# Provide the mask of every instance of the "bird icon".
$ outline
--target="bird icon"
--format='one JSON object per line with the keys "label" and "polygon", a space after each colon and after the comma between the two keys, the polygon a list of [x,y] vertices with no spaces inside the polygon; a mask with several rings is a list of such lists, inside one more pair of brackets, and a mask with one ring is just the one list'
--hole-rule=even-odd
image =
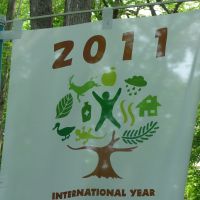
{"label": "bird icon", "polygon": [[70,135],[75,128],[76,127],[67,127],[60,129],[60,123],[56,123],[54,128],[52,129],[55,130],[56,129],[57,130],[57,134],[64,137],[63,139],[62,137],[62,141],[64,141],[70,137]]}

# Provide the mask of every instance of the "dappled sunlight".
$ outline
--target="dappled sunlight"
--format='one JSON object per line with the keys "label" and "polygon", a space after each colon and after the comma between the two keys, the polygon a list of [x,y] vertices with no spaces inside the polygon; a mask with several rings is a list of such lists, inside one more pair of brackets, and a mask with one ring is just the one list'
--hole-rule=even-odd
{"label": "dappled sunlight", "polygon": [[194,67],[196,66],[193,66],[194,62],[194,56],[195,56],[191,50],[190,49],[186,49],[183,56],[182,55],[183,60],[181,61],[178,60],[178,61],[174,63],[170,63],[169,61],[168,65],[169,69],[174,73],[175,73],[180,80],[186,83],[188,80],[190,76],[192,71],[192,67]]}

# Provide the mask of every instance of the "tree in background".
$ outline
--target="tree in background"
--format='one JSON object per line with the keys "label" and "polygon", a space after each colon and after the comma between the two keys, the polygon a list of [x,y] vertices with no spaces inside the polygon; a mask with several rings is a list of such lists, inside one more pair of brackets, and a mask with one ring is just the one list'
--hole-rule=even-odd
{"label": "tree in background", "polygon": [[[46,15],[51,15],[52,13],[52,0],[30,0],[30,17]],[[31,20],[31,28],[34,29],[48,28],[52,27],[52,18],[50,17],[47,18],[34,20]]]}
{"label": "tree in background", "polygon": [[[165,0],[94,0],[29,0],[1,0],[0,13],[7,16],[7,20],[13,19],[16,15],[17,10],[20,8],[19,18],[25,18],[31,16],[49,15],[49,14],[75,11],[80,10],[100,9],[104,7],[109,7],[120,6],[158,2],[162,3]],[[128,18],[135,17],[139,17],[149,15],[155,16],[161,14],[167,14],[190,11],[188,10],[200,9],[200,2],[186,3],[179,2],[167,5],[163,3],[159,6],[137,7],[130,9],[115,9],[114,11],[113,18],[119,18],[124,17]],[[191,157],[188,175],[188,182],[186,187],[185,198],[187,200],[200,200],[200,169],[195,165],[200,162],[200,107],[199,109],[196,124]],[[69,25],[88,22],[102,19],[102,13],[100,10],[99,12],[69,15],[65,17],[46,18],[42,19],[24,22],[24,29],[33,29],[46,28],[65,25]],[[0,148],[3,138],[3,134],[5,123],[6,111],[7,95],[9,75],[9,71],[11,52],[11,43],[9,42],[4,43],[2,81],[2,89],[0,95]],[[10,29],[12,24],[8,24],[6,28]]]}
{"label": "tree in background", "polygon": [[[8,2],[7,10],[6,19],[9,20],[10,20],[14,18],[16,7],[16,0],[11,0],[9,1]],[[8,25],[7,23],[6,29],[9,30],[12,28],[12,24],[10,22]]]}
{"label": "tree in background", "polygon": [[[200,198],[200,158],[200,107],[199,105],[197,116],[195,129],[193,141],[192,150],[190,160],[189,168],[188,172],[187,183],[185,193],[185,199],[188,200],[199,200]],[[199,167],[198,165],[199,163]]]}
{"label": "tree in background", "polygon": [[[81,10],[91,10],[92,6],[92,0],[65,0],[65,7],[64,11],[67,12],[69,12]],[[64,17],[64,26],[67,25],[79,24],[89,22],[91,21],[91,12],[87,12],[89,13],[83,13],[71,15],[68,15]]]}

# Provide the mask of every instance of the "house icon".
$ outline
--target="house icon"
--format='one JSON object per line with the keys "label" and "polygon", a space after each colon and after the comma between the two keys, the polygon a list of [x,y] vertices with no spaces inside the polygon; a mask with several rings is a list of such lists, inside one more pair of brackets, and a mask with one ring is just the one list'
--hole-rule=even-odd
{"label": "house icon", "polygon": [[145,116],[145,112],[146,112],[148,116],[157,116],[157,110],[158,106],[162,106],[161,105],[157,100],[157,96],[152,96],[150,95],[148,96],[140,103],[135,107],[138,108],[139,108],[139,115],[140,117],[144,117]]}

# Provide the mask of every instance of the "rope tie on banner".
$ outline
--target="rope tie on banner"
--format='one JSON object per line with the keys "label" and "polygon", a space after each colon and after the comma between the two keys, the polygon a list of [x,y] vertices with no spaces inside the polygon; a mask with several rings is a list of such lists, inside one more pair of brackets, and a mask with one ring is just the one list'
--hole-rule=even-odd
{"label": "rope tie on banner", "polygon": [[21,20],[13,20],[13,27],[11,31],[1,31],[0,34],[0,40],[4,40],[4,41],[16,39],[20,39],[21,38],[22,30],[23,21]]}
{"label": "rope tie on banner", "polygon": [[110,29],[112,28],[112,24],[113,20],[112,21],[113,15],[113,9],[110,7],[106,7],[108,8],[104,8],[102,14],[102,28],[105,29]]}

